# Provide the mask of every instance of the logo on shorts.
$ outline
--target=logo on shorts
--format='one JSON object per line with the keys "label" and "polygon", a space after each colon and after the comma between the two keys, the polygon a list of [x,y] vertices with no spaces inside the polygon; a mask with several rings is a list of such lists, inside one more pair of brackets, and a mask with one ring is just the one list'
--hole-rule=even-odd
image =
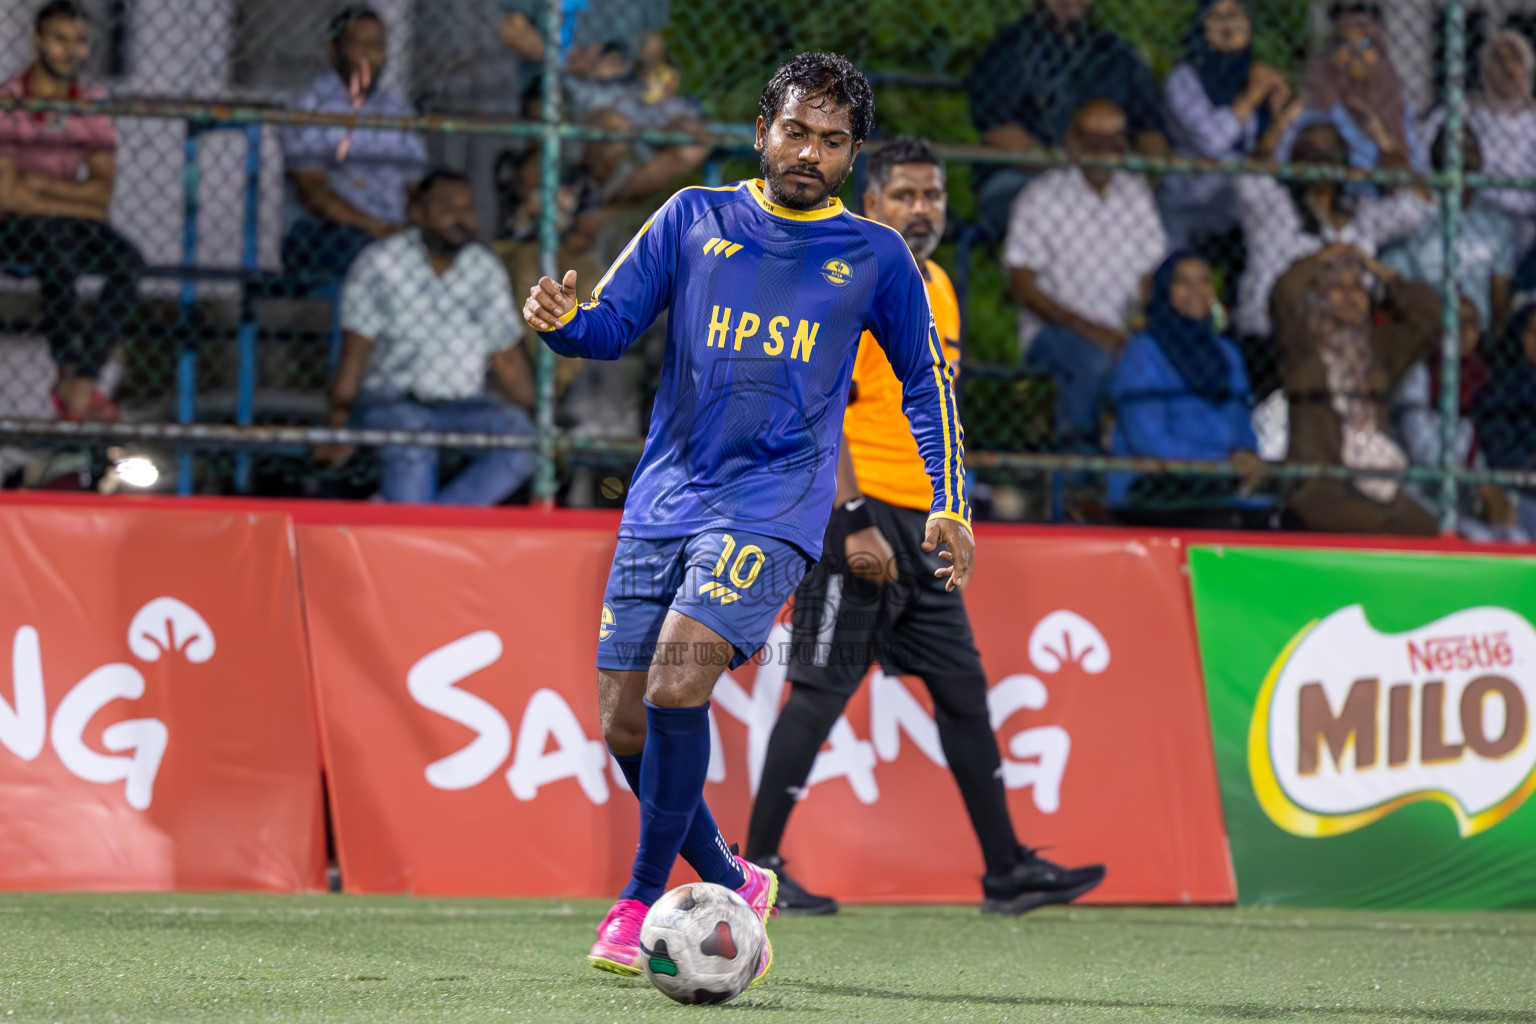
{"label": "logo on shorts", "polygon": [[842,260],[833,258],[823,264],[820,271],[824,279],[833,286],[842,287],[852,280],[852,269],[848,263]]}
{"label": "logo on shorts", "polygon": [[741,595],[727,587],[722,583],[711,580],[700,587],[701,596],[717,601],[723,606],[739,600]]}
{"label": "logo on shorts", "polygon": [[599,638],[600,642],[608,639],[615,632],[616,623],[615,616],[608,604],[604,602],[601,612],[599,632]]}

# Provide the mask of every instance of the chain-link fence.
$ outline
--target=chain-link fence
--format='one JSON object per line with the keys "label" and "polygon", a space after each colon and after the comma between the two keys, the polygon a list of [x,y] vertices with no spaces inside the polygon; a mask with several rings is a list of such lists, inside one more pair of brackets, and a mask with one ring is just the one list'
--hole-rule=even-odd
{"label": "chain-link fence", "polygon": [[[829,6],[794,0],[766,7],[692,0],[383,0],[366,7],[273,0],[84,0],[0,11],[0,473],[11,486],[142,486],[157,466],[162,490],[489,503],[549,499],[580,506],[621,504],[663,368],[665,327],[654,327],[617,363],[557,359],[522,324],[517,307],[541,274],[575,268],[585,291],[673,189],[758,175],[752,128],[762,87],[779,63],[803,49],[842,52],[876,85],[878,145],[902,134],[931,138],[947,165],[948,219],[935,259],[958,293],[961,401],[977,512],[997,518],[1420,532],[1452,527],[1477,537],[1521,538],[1536,527],[1536,264],[1525,260],[1536,237],[1536,0],[1345,2],[1294,0],[865,0]],[[842,196],[858,210],[866,195],[862,160]]]}

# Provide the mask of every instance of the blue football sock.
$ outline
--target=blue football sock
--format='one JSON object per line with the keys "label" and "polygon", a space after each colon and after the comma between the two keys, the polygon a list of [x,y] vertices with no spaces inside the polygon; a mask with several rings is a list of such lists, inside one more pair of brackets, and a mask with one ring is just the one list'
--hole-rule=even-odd
{"label": "blue football sock", "polygon": [[648,731],[640,773],[641,830],[632,876],[621,897],[635,899],[649,906],[666,891],[667,880],[701,803],[710,750],[708,705],[684,708],[662,708],[646,701]]}
{"label": "blue football sock", "polygon": [[[681,855],[694,869],[703,881],[718,884],[735,890],[740,888],[747,882],[745,876],[720,832],[705,801],[701,799],[681,850]],[[638,797],[640,790],[640,776],[643,757],[642,753],[628,756],[613,755],[632,791]]]}
{"label": "blue football sock", "polygon": [[640,789],[640,771],[644,753],[621,756],[612,752],[610,747],[610,752],[620,767],[622,773],[631,791],[638,800]]}

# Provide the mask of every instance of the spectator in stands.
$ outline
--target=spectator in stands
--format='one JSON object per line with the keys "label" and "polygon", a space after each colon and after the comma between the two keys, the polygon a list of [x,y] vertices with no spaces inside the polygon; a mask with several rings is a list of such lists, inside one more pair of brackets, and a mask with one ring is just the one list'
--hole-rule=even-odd
{"label": "spectator in stands", "polygon": [[[670,21],[669,0],[584,0],[564,5],[560,42],[563,71],[577,79],[612,80],[625,74],[644,50],[654,53],[660,32]],[[504,45],[524,59],[541,66],[545,58],[545,18],[548,7],[546,0],[500,0],[503,13],[499,29]],[[646,69],[665,78],[668,69],[663,60]]]}
{"label": "spectator in stands", "polygon": [[[1238,178],[1237,186],[1248,260],[1239,284],[1235,322],[1257,394],[1266,395],[1279,383],[1273,375],[1274,353],[1269,341],[1271,294],[1275,282],[1292,264],[1334,243],[1347,243],[1373,258],[1382,246],[1413,233],[1433,207],[1426,193],[1401,188],[1383,197],[1350,195],[1338,182],[1282,183],[1268,176],[1248,175]],[[1299,134],[1291,158],[1298,164],[1342,167],[1348,159],[1347,143],[1335,125],[1325,122],[1312,125]]]}
{"label": "spectator in stands", "polygon": [[[1536,292],[1517,295],[1504,337],[1507,341],[1491,375],[1491,381],[1474,398],[1473,414],[1479,442],[1488,466],[1499,469],[1536,471]],[[1517,524],[1526,537],[1536,537],[1536,489],[1527,489],[1515,496]]]}
{"label": "spectator in stands", "polygon": [[[116,410],[96,381],[137,302],[136,285],[144,264],[138,249],[107,223],[114,187],[118,138],[110,116],[38,113],[16,110],[0,113],[0,262],[25,265],[39,280],[44,310],[39,330],[46,336],[59,371],[54,402],[61,416],[71,419],[116,418]],[[49,0],[34,16],[34,61],[24,72],[0,86],[0,96],[22,99],[106,100],[106,90],[81,78],[91,47],[92,27],[85,9],[73,0]],[[76,286],[82,275],[101,275],[105,282],[90,323],[80,315]]]}
{"label": "spectator in stands", "polygon": [[[411,64],[412,98],[423,111],[471,115],[513,121],[523,116],[523,94],[530,80],[539,71],[503,44],[498,31],[504,12],[499,0],[433,0],[428,4],[414,4]],[[501,134],[455,133],[430,133],[426,140],[431,165],[462,171],[470,177],[475,193],[481,238],[498,238],[505,211],[498,194],[498,164],[527,148],[537,148],[537,142]]]}
{"label": "spectator in stands", "polygon": [[[1020,349],[1026,367],[1056,380],[1058,441],[1066,450],[1096,450],[1099,444],[1101,408],[1105,385],[1128,335],[1127,325],[1140,306],[1143,284],[1169,250],[1150,187],[1142,174],[1073,165],[1039,175],[1015,199],[1003,256],[1013,290],[1025,307],[1020,317]],[[1075,159],[1123,155],[1129,148],[1127,119],[1121,107],[1107,99],[1093,99],[1080,107],[1067,134],[1067,151]]]}
{"label": "spectator in stands", "polygon": [[1310,60],[1303,82],[1300,113],[1289,126],[1277,152],[1284,161],[1298,132],[1315,123],[1330,123],[1343,135],[1348,148],[1349,166],[1364,169],[1412,167],[1422,171],[1426,165],[1413,115],[1392,60],[1387,34],[1381,20],[1380,9],[1375,3],[1346,3],[1332,5],[1333,27],[1322,49]]}
{"label": "spectator in stands", "polygon": [[[1443,365],[1441,354],[1437,349],[1407,371],[1393,393],[1391,414],[1397,436],[1412,465],[1440,468],[1444,449],[1441,408]],[[1482,311],[1466,295],[1460,299],[1460,345],[1458,417],[1455,429],[1454,463],[1467,470],[1486,467],[1478,439],[1473,413],[1475,397],[1489,384],[1490,372],[1480,347],[1483,336]],[[1515,501],[1503,489],[1489,483],[1461,489],[1456,531],[1465,538],[1481,541],[1523,541],[1527,538],[1517,525]],[[1438,486],[1412,481],[1404,489],[1429,510],[1435,510],[1439,499]]]}
{"label": "spectator in stands", "polygon": [[1209,263],[1191,251],[1179,251],[1168,257],[1157,270],[1151,284],[1146,329],[1130,338],[1113,374],[1109,390],[1117,412],[1112,444],[1113,455],[1181,460],[1230,461],[1241,474],[1241,480],[1221,477],[1175,477],[1114,473],[1107,477],[1108,505],[1122,521],[1138,525],[1228,528],[1266,524],[1270,502],[1249,499],[1264,471],[1250,417],[1251,394],[1242,358],[1235,344],[1220,335],[1212,321],[1216,296]]}
{"label": "spectator in stands", "polygon": [[[644,219],[682,179],[699,167],[707,156],[707,146],[673,146],[641,152],[625,141],[587,142],[574,174],[567,179],[575,192],[571,244],[581,252],[591,248],[607,224],[621,217],[625,208],[638,203],[644,210]],[[609,132],[632,132],[638,127],[616,108],[596,111],[585,119],[586,126]],[[613,259],[634,232],[626,229],[621,239],[612,239],[599,260]],[[641,224],[631,224],[636,231]]]}
{"label": "spectator in stands", "polygon": [[[1458,248],[1458,277],[1460,292],[1473,303],[1480,319],[1478,334],[1499,330],[1507,314],[1517,258],[1513,226],[1504,210],[1483,198],[1475,189],[1464,189]],[[1445,236],[1440,208],[1437,202],[1429,206],[1416,232],[1382,252],[1382,262],[1409,278],[1440,286],[1444,277]],[[1477,135],[1469,129],[1463,134],[1463,164],[1467,173],[1478,173],[1483,169],[1482,151]],[[1445,170],[1448,139],[1443,129],[1434,139],[1433,159],[1436,170]]]}
{"label": "spectator in stands", "polygon": [[500,0],[432,0],[431,5],[418,5],[412,27],[412,95],[423,109],[520,116],[524,89],[539,71],[502,41],[499,28],[507,15]]}
{"label": "spectator in stands", "polygon": [[[342,275],[363,246],[404,229],[408,189],[425,173],[426,151],[423,139],[413,132],[333,126],[290,126],[281,135],[287,174],[297,206],[283,244],[283,260],[288,272],[322,282]],[[381,84],[387,55],[386,28],[373,8],[355,4],[340,11],[327,26],[332,67],[292,100],[289,108],[308,112],[403,117],[413,116],[416,110],[397,93]]]}
{"label": "spectator in stands", "polygon": [[[1480,56],[1481,89],[1471,97],[1466,123],[1480,139],[1484,173],[1495,176],[1514,177],[1536,177],[1536,55],[1529,40],[1519,31],[1508,28],[1494,36],[1482,49]],[[1515,225],[1516,252],[1525,253],[1536,239],[1536,191],[1501,189],[1484,193],[1485,200],[1503,209]],[[1423,126],[1425,135],[1437,135],[1444,122],[1444,109],[1432,113]]]}
{"label": "spectator in stands", "polygon": [[[579,161],[564,170],[556,197],[560,264],[596,281],[676,184],[703,161],[708,152],[704,146],[669,146],[643,153],[627,142],[604,141],[584,143]],[[610,435],[626,432],[620,425],[633,419],[636,389],[627,383],[627,368],[611,363],[556,356],[556,392],[561,400],[560,417],[564,425]],[[507,239],[496,244],[519,294],[536,284],[540,276],[538,232],[542,196],[538,158],[536,153],[522,165],[520,196]],[[592,112],[584,121],[585,126],[615,132],[631,131],[635,127],[616,109]],[[566,390],[581,380],[573,395]]]}
{"label": "spectator in stands", "polygon": [[[566,180],[577,189],[575,229],[589,235],[613,218],[615,210],[639,201],[645,206],[643,221],[671,192],[704,163],[710,150],[708,144],[657,146],[629,141],[591,141],[581,144],[579,160],[568,170]],[[609,82],[616,89],[592,94],[592,102],[583,107],[585,126],[613,133],[653,130],[683,131],[699,138],[708,134],[694,103],[674,96],[670,103],[650,104],[641,99],[638,82]],[[537,167],[530,167],[526,173],[531,182],[537,182]],[[674,110],[677,116],[664,121],[666,108]],[[537,186],[528,189],[529,197],[538,197]],[[633,235],[633,231],[625,231],[623,242]],[[630,224],[637,231],[640,222]]]}
{"label": "spectator in stands", "polygon": [[[1169,127],[1177,154],[1194,159],[1241,161],[1251,154],[1265,133],[1278,123],[1294,93],[1279,70],[1253,60],[1251,18],[1246,0],[1202,0],[1188,34],[1185,59],[1172,70],[1165,85]],[[1170,174],[1163,180],[1158,197],[1173,247],[1184,248],[1196,240],[1219,236],[1239,226],[1239,210],[1232,176],[1213,174]]]}
{"label": "spectator in stands", "polygon": [[[681,75],[667,60],[665,44],[658,32],[670,20],[667,0],[583,0],[561,25],[566,58],[563,91],[575,116],[590,126],[612,131],[679,131],[703,140],[708,134],[698,102],[679,94]],[[612,164],[620,173],[606,178],[609,187],[632,193],[629,199],[674,187],[708,157],[707,145],[660,148],[638,141],[622,143],[588,143],[566,149],[579,154],[575,161],[567,160],[567,176],[594,179],[593,163]],[[500,0],[504,7],[503,40],[510,49],[530,59],[544,59],[543,18],[547,5],[539,0]],[[521,182],[512,219],[526,224],[537,219],[538,154],[530,152],[515,175]],[[587,200],[605,189],[585,190]],[[611,197],[620,207],[629,200]],[[652,175],[666,169],[664,180]],[[515,238],[520,227],[514,223],[511,232]]]}
{"label": "spectator in stands", "polygon": [[[411,212],[415,227],[365,247],[349,271],[342,295],[343,359],[332,392],[332,424],[374,429],[530,435],[534,390],[529,364],[516,342],[523,332],[504,269],[491,251],[474,241],[475,215],[472,190],[464,175],[437,170],[416,187]],[[391,445],[380,448],[382,497],[391,502],[495,505],[514,493],[533,472],[533,455],[528,449],[480,449],[467,468],[439,491],[438,450],[432,447]],[[488,365],[509,402],[485,391]],[[322,461],[342,461],[348,452],[335,448],[316,453]]]}
{"label": "spectator in stands", "polygon": [[[1089,98],[1104,97],[1118,104],[1128,119],[1132,148],[1145,155],[1165,156],[1169,149],[1159,90],[1147,64],[1132,46],[1112,32],[1095,28],[1090,19],[1091,0],[1039,0],[1038,9],[1002,30],[978,60],[966,82],[973,121],[985,145],[1014,154],[1063,146],[1074,115]],[[974,179],[978,223],[991,240],[1001,240],[1006,231],[1011,203],[1033,175],[1021,167],[979,164]]]}
{"label": "spectator in stands", "polygon": [[639,130],[659,130],[670,129],[703,131],[699,103],[680,94],[680,73],[667,62],[664,41],[654,33],[646,33],[638,43],[639,50],[633,58],[618,44],[607,44],[605,51],[608,57],[588,77],[566,79],[565,90],[578,116],[584,117],[603,110],[616,110]]}
{"label": "spectator in stands", "polygon": [[[1289,402],[1289,461],[1341,465],[1351,469],[1401,472],[1408,467],[1408,457],[1390,435],[1389,398],[1403,375],[1432,350],[1440,335],[1441,300],[1432,285],[1406,280],[1351,245],[1337,243],[1295,264],[1276,284],[1271,303],[1285,392]],[[1287,495],[1288,511],[1307,529],[1348,533],[1435,534],[1438,520],[1404,491],[1399,481],[1388,477],[1361,477],[1350,480],[1312,478],[1299,482]],[[1381,300],[1373,302],[1368,286],[1373,278],[1381,290]]]}

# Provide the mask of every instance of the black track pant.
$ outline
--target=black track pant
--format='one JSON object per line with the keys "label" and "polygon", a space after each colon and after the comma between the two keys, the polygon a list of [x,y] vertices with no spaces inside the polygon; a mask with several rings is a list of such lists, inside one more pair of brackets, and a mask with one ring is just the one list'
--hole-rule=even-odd
{"label": "black track pant", "polygon": [[796,592],[790,665],[791,694],[770,738],[761,783],[750,820],[747,859],[777,855],[790,812],[830,731],[874,660],[893,673],[920,676],[933,697],[941,745],[979,841],[989,874],[1005,872],[1017,862],[1019,852],[1000,771],[1001,761],[987,706],[987,683],[960,592],[947,592],[932,571],[947,563],[921,549],[927,514],[866,498],[872,515],[896,553],[900,574],[898,581],[883,588],[851,576],[843,562],[844,537],[828,534],[822,560],[809,572]]}
{"label": "black track pant", "polygon": [[[96,377],[137,302],[137,283],[145,263],[135,246],[104,222],[77,218],[22,216],[0,216],[0,264],[27,264],[39,280],[44,310],[39,330],[46,336],[56,363],[72,365],[77,376]],[[93,319],[87,324],[80,315],[76,281],[85,275],[101,275],[105,280]]]}

